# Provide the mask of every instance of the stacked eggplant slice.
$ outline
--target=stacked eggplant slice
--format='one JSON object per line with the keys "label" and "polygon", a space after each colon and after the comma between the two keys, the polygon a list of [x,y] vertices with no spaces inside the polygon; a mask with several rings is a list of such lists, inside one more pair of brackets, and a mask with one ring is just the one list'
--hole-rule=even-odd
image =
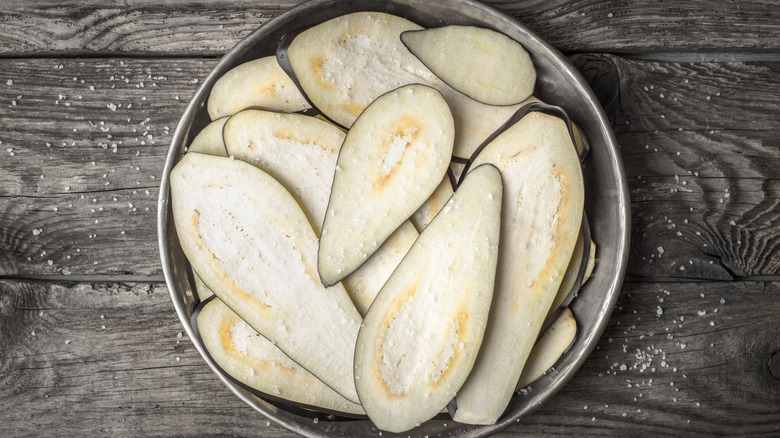
{"label": "stacked eggplant slice", "polygon": [[275,54],[238,66],[216,81],[207,104],[212,121],[196,136],[170,176],[174,223],[184,252],[191,265],[201,303],[192,321],[213,362],[240,385],[263,397],[332,418],[367,416],[381,431],[404,432],[448,411],[456,422],[494,424],[505,411],[513,394],[536,380],[554,365],[577,336],[576,318],[567,307],[594,268],[595,250],[583,211],[584,189],[581,164],[588,150],[588,141],[563,110],[532,97],[537,78],[531,58],[519,43],[496,31],[462,25],[427,30],[401,17],[377,12],[361,12],[341,16],[285,37]]}

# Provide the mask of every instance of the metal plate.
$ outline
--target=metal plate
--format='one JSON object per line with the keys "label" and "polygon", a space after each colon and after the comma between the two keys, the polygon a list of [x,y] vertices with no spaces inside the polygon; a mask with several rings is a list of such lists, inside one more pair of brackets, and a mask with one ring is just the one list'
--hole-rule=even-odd
{"label": "metal plate", "polygon": [[[312,416],[299,409],[286,409],[255,396],[236,385],[219,371],[195,336],[190,321],[197,300],[191,272],[178,242],[171,215],[169,173],[182,155],[188,142],[210,121],[205,108],[207,97],[214,82],[231,68],[253,59],[273,54],[278,43],[286,33],[355,11],[380,11],[402,16],[426,27],[454,24],[476,25],[495,29],[522,43],[534,60],[538,76],[535,95],[546,102],[563,107],[580,126],[593,147],[584,165],[586,193],[585,207],[597,247],[598,262],[592,276],[570,306],[578,322],[578,337],[566,355],[556,364],[555,369],[532,384],[529,391],[514,396],[506,412],[495,425],[483,426],[462,425],[450,420],[432,420],[400,436],[483,437],[491,435],[510,425],[540,406],[570,380],[594,348],[605,327],[619,294],[625,272],[628,253],[630,219],[627,183],[613,132],[598,101],[585,81],[565,57],[511,17],[478,2],[467,0],[432,2],[425,0],[369,0],[365,1],[313,0],[292,9],[266,23],[239,43],[226,54],[203,82],[188,105],[175,131],[163,173],[158,204],[158,238],[164,275],[177,313],[195,347],[226,386],[246,403],[283,427],[306,437],[337,437],[378,436],[379,432],[368,420],[314,421]],[[385,432],[382,437],[396,436]]]}

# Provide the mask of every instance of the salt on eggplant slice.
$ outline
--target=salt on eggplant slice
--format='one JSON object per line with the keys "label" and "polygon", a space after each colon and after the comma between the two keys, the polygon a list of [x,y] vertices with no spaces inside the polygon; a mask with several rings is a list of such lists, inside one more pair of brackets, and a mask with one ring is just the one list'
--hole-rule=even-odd
{"label": "salt on eggplant slice", "polygon": [[352,353],[362,319],[341,283],[327,289],[319,280],[316,261],[317,237],[307,217],[296,201],[282,185],[265,172],[240,160],[188,152],[171,172],[171,193],[174,222],[183,251],[193,268],[216,295],[256,330],[272,341],[292,359],[349,400],[357,403],[352,370]]}
{"label": "salt on eggplant slice", "polygon": [[223,128],[228,117],[222,117],[211,122],[199,132],[190,144],[188,148],[188,152],[193,152],[226,157],[228,156],[223,139]]}
{"label": "salt on eggplant slice", "polygon": [[454,192],[452,183],[448,169],[448,174],[435,189],[433,193],[420,207],[411,218],[412,223],[418,232],[421,232],[432,220],[439,211],[443,208]]}
{"label": "salt on eggplant slice", "polygon": [[500,172],[491,164],[476,168],[433,220],[423,231],[415,244],[382,289],[370,308],[358,335],[355,353],[355,372],[356,386],[361,403],[369,417],[379,429],[394,432],[406,431],[438,414],[456,394],[472,367],[481,343],[490,308],[497,262],[501,218],[502,180]]}
{"label": "salt on eggplant slice", "polygon": [[520,106],[492,106],[475,101],[444,83],[417,59],[400,41],[401,32],[423,29],[419,25],[398,16],[376,12],[358,12],[337,17],[284,39],[276,52],[281,64],[289,64],[288,72],[311,103],[336,123],[348,128],[372,101],[391,90],[405,85],[418,83],[428,85],[440,91],[450,107],[455,121],[455,141],[453,155],[467,160],[476,148],[517,110]]}
{"label": "salt on eggplant slice", "polygon": [[537,111],[531,111],[500,133],[480,151],[471,166],[487,163],[496,164],[504,177],[504,198],[502,216],[501,244],[493,307],[483,343],[475,367],[456,398],[457,409],[454,418],[458,422],[476,424],[494,424],[507,407],[526,360],[536,340],[574,249],[583,214],[584,189],[580,163],[571,138],[570,125],[560,118]]}
{"label": "salt on eggplant slice", "polygon": [[452,153],[454,130],[452,116],[448,106],[438,91],[427,86],[416,84],[402,87],[379,97],[366,108],[350,129],[340,150],[319,246],[318,259],[319,272],[324,285],[333,284],[356,270],[403,223],[428,199],[444,176]]}
{"label": "salt on eggplant slice", "polygon": [[[327,121],[298,114],[286,114],[257,110],[245,110],[233,115],[225,126],[224,137],[230,155],[259,167],[267,172],[284,185],[296,198],[311,220],[315,233],[320,234],[330,194],[339,151],[346,135],[339,127]],[[360,313],[364,315],[379,290],[419,235],[411,223],[403,223],[361,267],[344,279],[348,291]]]}
{"label": "salt on eggplant slice", "polygon": [[451,87],[480,102],[491,105],[514,105],[522,102],[532,94],[536,81],[536,71],[529,54],[521,44],[504,34],[494,30],[475,26],[449,25],[443,27],[404,32],[400,36],[402,42],[424,65]]}
{"label": "salt on eggplant slice", "polygon": [[361,315],[365,315],[379,292],[398,265],[411,248],[418,237],[419,233],[411,221],[407,220],[396,230],[385,241],[359,268],[343,279],[348,291]]}
{"label": "salt on eggplant slice", "polygon": [[207,110],[212,120],[231,115],[243,109],[255,107],[287,112],[294,112],[304,110],[310,106],[297,87],[279,65],[275,56],[266,56],[237,66],[227,72],[214,83],[207,102]]}
{"label": "salt on eggplant slice", "polygon": [[322,412],[351,417],[365,417],[365,413],[361,406],[348,400],[326,385],[291,359],[275,345],[257,332],[239,316],[217,298],[213,297],[200,304],[193,314],[193,326],[213,362],[233,381],[257,396]]}
{"label": "salt on eggplant slice", "polygon": [[539,338],[530,353],[515,388],[516,391],[527,386],[536,380],[549,370],[560,358],[573,342],[577,333],[577,323],[570,309],[564,307],[553,323]]}

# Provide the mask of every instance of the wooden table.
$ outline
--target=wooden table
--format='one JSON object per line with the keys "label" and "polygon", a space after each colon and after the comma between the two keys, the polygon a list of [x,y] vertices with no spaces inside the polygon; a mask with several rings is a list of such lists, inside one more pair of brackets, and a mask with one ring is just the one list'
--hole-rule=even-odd
{"label": "wooden table", "polygon": [[[296,0],[209,2],[187,0],[145,1],[26,2],[3,0],[0,11],[0,329],[0,436],[205,436],[228,435],[293,436],[244,405],[218,381],[183,333],[162,278],[156,236],[156,201],[164,158],[176,124],[194,90],[226,50],[258,26],[300,2]],[[780,48],[780,7],[775,0],[703,1],[544,0],[490,2],[514,16],[569,56],[593,87],[614,126],[629,179],[633,230],[628,276],[612,318],[598,346],[573,380],[547,404],[498,436],[553,435],[780,435]]]}

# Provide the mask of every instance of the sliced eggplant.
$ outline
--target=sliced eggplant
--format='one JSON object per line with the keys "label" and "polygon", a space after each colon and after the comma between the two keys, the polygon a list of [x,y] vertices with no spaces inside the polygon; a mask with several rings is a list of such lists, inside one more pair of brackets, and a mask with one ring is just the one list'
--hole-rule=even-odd
{"label": "sliced eggplant", "polygon": [[431,221],[440,210],[447,203],[454,192],[451,180],[449,176],[443,178],[441,182],[436,188],[433,193],[413,215],[411,220],[418,232],[421,232]]}
{"label": "sliced eggplant", "polygon": [[226,157],[228,156],[223,139],[223,128],[228,118],[222,117],[211,122],[199,132],[193,140],[188,148],[188,152],[193,152]]}
{"label": "sliced eggplant", "polygon": [[[334,124],[312,117],[296,114],[283,114],[257,110],[244,110],[231,117],[224,130],[224,137],[230,155],[259,167],[269,173],[286,187],[298,200],[312,222],[315,232],[320,233],[331,190],[339,150],[345,137],[344,132]],[[404,223],[385,242],[360,268],[343,280],[360,313],[364,315],[377,293],[416,239],[418,234],[410,223]]]}
{"label": "sliced eggplant", "polygon": [[276,55],[290,64],[292,74],[311,103],[328,117],[342,126],[350,127],[361,113],[375,98],[401,86],[418,83],[429,85],[440,91],[451,108],[456,130],[453,155],[465,159],[513,114],[520,106],[494,106],[482,104],[453,89],[437,77],[406,49],[400,39],[401,32],[423,29],[418,25],[401,17],[377,12],[357,12],[335,18],[301,32],[280,48]]}
{"label": "sliced eggplant", "polygon": [[343,286],[339,283],[327,289],[318,279],[316,259],[317,237],[301,207],[283,186],[264,171],[239,160],[188,152],[171,172],[171,194],[174,221],[183,251],[193,268],[216,295],[256,330],[273,342],[292,359],[349,400],[358,403],[353,381],[352,358],[357,332],[362,320]]}
{"label": "sliced eggplant", "polygon": [[401,34],[401,40],[410,51],[429,69],[450,86],[477,101],[491,105],[514,105],[522,102],[532,94],[536,80],[536,71],[528,53],[521,44],[502,33],[490,29],[473,26],[451,25],[443,27],[414,31],[408,31]]}
{"label": "sliced eggplant", "polygon": [[208,112],[212,120],[231,115],[243,109],[255,107],[287,112],[297,112],[311,107],[288,75],[282,70],[274,56],[267,56],[240,65],[230,70],[215,82],[207,102]]}
{"label": "sliced eggplant", "polygon": [[213,293],[203,281],[198,274],[193,271],[193,275],[197,297],[201,302],[206,300],[213,296]]}
{"label": "sliced eggplant", "polygon": [[419,234],[417,230],[411,221],[405,221],[357,270],[342,280],[361,315],[365,315],[376,296],[404,257],[412,247]]}
{"label": "sliced eggplant", "polygon": [[319,272],[324,285],[334,284],[357,269],[403,223],[428,199],[444,176],[451,156],[454,132],[452,114],[438,91],[423,85],[407,85],[379,97],[367,107],[349,131],[340,150],[328,206],[323,225],[318,255]]}
{"label": "sliced eggplant", "polygon": [[590,277],[595,267],[596,244],[591,239],[590,246],[585,273],[583,277],[582,284],[584,284]]}
{"label": "sliced eggplant", "polygon": [[303,407],[328,412],[356,415],[366,415],[361,406],[348,400],[326,385],[291,359],[275,345],[257,332],[227,306],[218,299],[211,299],[200,307],[197,314],[197,332],[211,357],[223,371],[237,381],[251,389],[253,393],[267,398],[280,399],[304,405]]}
{"label": "sliced eggplant", "polygon": [[577,332],[577,325],[573,315],[569,308],[564,308],[552,324],[537,341],[530,353],[515,389],[518,390],[527,386],[539,378],[555,364],[574,340]]}
{"label": "sliced eggplant", "polygon": [[567,124],[559,117],[532,111],[501,133],[484,148],[474,160],[474,165],[489,163],[496,165],[504,177],[501,244],[493,305],[483,344],[474,369],[456,398],[457,408],[454,419],[460,422],[476,424],[494,424],[507,406],[525,363],[556,293],[574,249],[583,214],[583,180],[578,156],[572,142]]}
{"label": "sliced eggplant", "polygon": [[548,318],[559,309],[564,300],[581,286],[583,279],[585,269],[584,265],[587,261],[585,253],[585,247],[584,242],[585,236],[581,227],[573,253],[562,279],[559,288],[547,314]]}
{"label": "sliced eggplant", "polygon": [[471,369],[480,346],[489,312],[497,261],[501,216],[502,176],[494,166],[486,165],[475,169],[436,217],[423,231],[415,244],[382,289],[369,310],[359,333],[355,353],[355,381],[360,401],[369,417],[379,429],[394,432],[406,431],[438,414],[455,395]]}

